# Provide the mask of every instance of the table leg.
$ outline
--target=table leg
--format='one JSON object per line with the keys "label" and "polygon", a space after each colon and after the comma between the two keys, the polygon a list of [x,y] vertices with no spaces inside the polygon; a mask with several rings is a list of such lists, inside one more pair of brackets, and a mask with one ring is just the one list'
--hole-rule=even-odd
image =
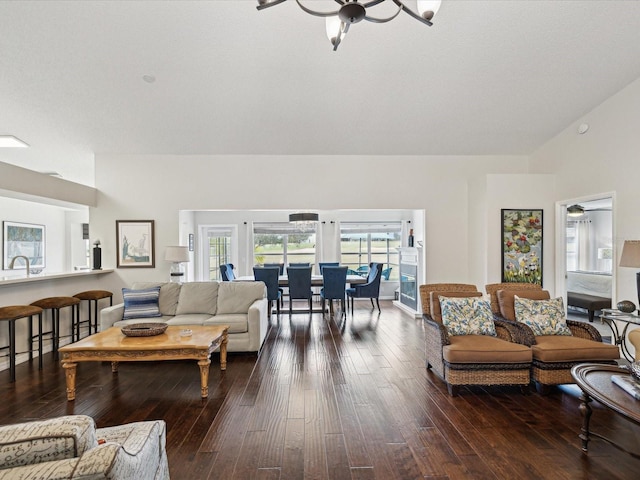
{"label": "table leg", "polygon": [[582,402],[579,408],[580,413],[583,417],[583,423],[579,437],[582,441],[582,450],[587,453],[588,447],[588,443],[590,439],[589,428],[589,423],[592,410],[589,404],[593,401],[588,394],[583,391],[581,396]]}
{"label": "table leg", "polygon": [[75,400],[76,386],[76,371],[77,363],[63,361],[62,366],[65,369],[66,383],[67,400],[71,401]]}
{"label": "table leg", "polygon": [[112,361],[111,363],[112,373],[117,373],[118,371],[119,362],[117,361]]}
{"label": "table leg", "polygon": [[222,340],[220,347],[220,366],[222,371],[226,370],[227,358],[228,331],[225,331],[223,335]]}
{"label": "table leg", "polygon": [[201,384],[201,398],[208,398],[208,380],[210,360],[208,358],[197,362],[200,368]]}

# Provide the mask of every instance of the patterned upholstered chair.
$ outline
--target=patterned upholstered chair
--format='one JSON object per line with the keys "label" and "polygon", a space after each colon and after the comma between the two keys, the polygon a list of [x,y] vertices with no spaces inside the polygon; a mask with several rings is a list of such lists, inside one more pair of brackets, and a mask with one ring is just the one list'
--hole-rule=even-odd
{"label": "patterned upholstered chair", "polygon": [[97,429],[92,418],[84,415],[72,415],[51,419],[4,426],[0,426],[0,480],[23,480],[41,478],[50,480],[67,479],[112,479],[159,480],[170,479],[165,447],[166,441],[165,422],[161,420],[140,422],[111,427]]}
{"label": "patterned upholstered chair", "polygon": [[519,385],[525,393],[530,382],[531,349],[519,343],[519,328],[497,318],[493,319],[496,336],[471,334],[461,335],[451,335],[443,323],[440,305],[440,297],[481,297],[482,295],[473,284],[428,284],[420,286],[420,292],[425,330],[427,367],[431,369],[446,382],[450,395],[454,396],[462,385]]}
{"label": "patterned upholstered chair", "polygon": [[543,394],[547,393],[552,385],[574,383],[571,373],[571,368],[578,363],[596,363],[615,364],[620,356],[618,346],[602,343],[601,335],[595,328],[587,323],[565,319],[570,335],[554,334],[536,335],[529,325],[516,321],[515,297],[531,300],[550,300],[549,291],[530,287],[520,291],[512,284],[506,288],[494,289],[499,316],[519,327],[524,335],[524,343],[531,346],[533,358],[532,363],[532,377],[539,392]]}

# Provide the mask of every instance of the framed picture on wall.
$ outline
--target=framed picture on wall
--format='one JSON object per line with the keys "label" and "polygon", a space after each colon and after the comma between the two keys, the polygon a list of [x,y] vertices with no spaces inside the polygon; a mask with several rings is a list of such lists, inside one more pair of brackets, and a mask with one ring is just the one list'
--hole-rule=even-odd
{"label": "framed picture on wall", "polygon": [[[15,257],[27,257],[30,268],[36,268],[40,269],[45,267],[45,226],[42,225],[3,221],[3,269],[8,270],[11,262]],[[23,258],[14,261],[13,269],[26,269],[27,263]]]}
{"label": "framed picture on wall", "polygon": [[502,282],[515,282],[530,283],[542,285],[543,233],[543,209],[530,210],[520,209],[501,209],[502,239]]}
{"label": "framed picture on wall", "polygon": [[154,220],[116,220],[117,268],[126,268],[130,267],[145,268],[153,268],[155,265],[154,242]]}

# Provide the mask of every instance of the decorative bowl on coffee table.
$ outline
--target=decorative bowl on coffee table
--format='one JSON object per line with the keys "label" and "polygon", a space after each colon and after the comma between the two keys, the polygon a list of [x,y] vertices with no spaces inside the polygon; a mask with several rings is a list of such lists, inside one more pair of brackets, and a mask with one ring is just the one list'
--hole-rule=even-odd
{"label": "decorative bowl on coffee table", "polygon": [[159,335],[165,332],[168,326],[167,324],[159,323],[139,323],[137,324],[132,324],[122,327],[121,330],[124,335],[134,337],[139,337],[152,336]]}

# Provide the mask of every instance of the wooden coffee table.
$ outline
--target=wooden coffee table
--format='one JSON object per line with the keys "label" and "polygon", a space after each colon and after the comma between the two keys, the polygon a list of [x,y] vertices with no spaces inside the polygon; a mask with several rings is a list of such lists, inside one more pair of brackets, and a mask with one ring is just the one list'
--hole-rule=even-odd
{"label": "wooden coffee table", "polygon": [[[62,366],[65,370],[67,397],[68,401],[75,400],[76,368],[78,362],[89,361],[111,361],[112,371],[117,373],[119,362],[175,360],[197,360],[200,368],[201,386],[201,396],[205,399],[208,395],[208,377],[210,361],[209,356],[216,348],[220,347],[220,358],[221,370],[226,370],[228,326],[169,326],[163,334],[146,337],[129,337],[124,335],[119,327],[112,327],[104,331],[87,337],[79,341],[60,348]],[[193,331],[191,336],[180,336],[180,331],[187,327]]]}
{"label": "wooden coffee table", "polygon": [[589,431],[589,422],[592,410],[589,404],[594,399],[606,407],[634,423],[640,426],[640,400],[638,400],[611,381],[611,375],[629,375],[629,371],[613,365],[595,364],[579,364],[572,368],[571,374],[582,391],[582,403],[579,408],[583,418],[583,424],[579,437],[582,441],[582,451],[587,452],[589,439],[593,436],[601,439],[636,458],[640,458],[638,454],[627,450],[606,437]]}

